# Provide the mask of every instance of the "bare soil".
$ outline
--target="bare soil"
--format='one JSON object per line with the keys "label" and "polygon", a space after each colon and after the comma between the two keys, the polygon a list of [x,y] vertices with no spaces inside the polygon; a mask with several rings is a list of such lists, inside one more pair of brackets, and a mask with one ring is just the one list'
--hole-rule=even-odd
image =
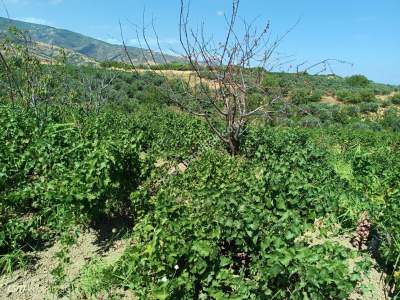
{"label": "bare soil", "polygon": [[[55,255],[60,249],[60,244],[58,243],[40,252],[34,253],[37,260],[36,264],[30,268],[25,270],[19,270],[11,274],[0,277],[0,300],[27,300],[60,299],[74,299],[73,295],[69,294],[62,297],[56,297],[51,293],[50,288],[53,282],[53,277],[50,272],[58,265],[58,261]],[[122,240],[115,240],[106,250],[98,241],[98,236],[94,230],[90,230],[81,234],[76,244],[71,247],[69,255],[71,262],[66,268],[67,282],[72,282],[78,278],[83,267],[95,257],[100,257],[106,262],[111,263],[116,261],[122,254],[125,248],[126,241]]]}

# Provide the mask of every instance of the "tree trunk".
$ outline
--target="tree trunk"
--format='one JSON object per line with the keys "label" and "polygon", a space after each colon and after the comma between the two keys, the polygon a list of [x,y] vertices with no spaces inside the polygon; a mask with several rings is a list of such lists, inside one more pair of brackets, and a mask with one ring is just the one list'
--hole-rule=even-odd
{"label": "tree trunk", "polygon": [[239,140],[237,136],[234,133],[229,135],[228,146],[228,150],[231,155],[234,156],[238,154],[239,154],[240,146]]}

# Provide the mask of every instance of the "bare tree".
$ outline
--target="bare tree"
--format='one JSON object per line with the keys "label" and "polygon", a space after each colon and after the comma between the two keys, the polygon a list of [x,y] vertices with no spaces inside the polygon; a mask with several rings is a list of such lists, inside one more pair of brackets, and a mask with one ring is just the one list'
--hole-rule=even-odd
{"label": "bare tree", "polygon": [[[193,30],[189,24],[190,10],[185,1],[181,0],[179,26],[179,37],[185,60],[191,67],[195,85],[191,84],[180,79],[181,91],[184,90],[184,96],[178,96],[174,90],[168,91],[169,96],[173,102],[183,109],[195,115],[203,118],[226,146],[232,155],[238,154],[242,136],[251,118],[257,115],[262,115],[267,118],[286,109],[284,98],[281,93],[266,88],[263,84],[263,79],[267,69],[276,64],[274,53],[283,37],[272,40],[270,32],[270,23],[266,22],[260,29],[257,25],[257,20],[249,23],[244,20],[239,21],[238,13],[240,0],[232,0],[232,10],[229,16],[225,16],[226,32],[224,39],[218,42],[205,33],[205,23]],[[150,45],[145,23],[144,16],[142,30],[137,30],[137,35],[140,44],[140,48],[144,49],[143,54],[149,70],[153,70],[156,62],[156,54]],[[167,62],[152,20],[151,26],[157,45],[157,49],[166,64]]]}
{"label": "bare tree", "polygon": [[[232,11],[229,17],[225,16],[227,28],[225,39],[217,44],[211,39],[207,37],[204,31],[204,24],[201,25],[200,29],[195,31],[189,28],[189,9],[185,9],[185,1],[181,0],[180,25],[180,42],[188,60],[200,80],[211,78],[215,83],[214,87],[210,89],[202,88],[200,101],[207,101],[207,107],[212,107],[214,112],[223,120],[224,126],[222,130],[213,125],[210,119],[211,115],[208,111],[203,110],[199,112],[206,120],[221,139],[228,147],[231,154],[236,155],[239,150],[241,137],[250,118],[255,115],[266,115],[276,113],[274,105],[277,101],[282,101],[283,97],[279,94],[275,95],[268,95],[262,84],[264,75],[272,56],[280,41],[279,39],[271,43],[270,25],[268,21],[263,28],[256,28],[255,22],[251,23],[243,21],[239,29],[237,28],[239,0],[232,0]],[[253,104],[250,100],[250,94],[257,94],[262,95]]]}
{"label": "bare tree", "polygon": [[[257,19],[251,22],[239,18],[238,12],[241,0],[232,0],[232,9],[229,15],[225,15],[226,31],[224,38],[220,41],[216,41],[206,33],[204,22],[194,29],[190,27],[190,9],[184,0],[180,0],[179,37],[184,59],[191,67],[195,85],[188,83],[186,79],[180,79],[181,88],[184,92],[184,96],[178,94],[171,88],[168,92],[170,99],[181,108],[204,119],[224,144],[232,155],[238,154],[242,137],[250,121],[256,116],[271,119],[276,115],[287,111],[288,104],[282,89],[269,87],[265,84],[264,77],[275,68],[291,62],[283,59],[278,55],[276,50],[284,38],[295,27],[297,23],[284,34],[276,38],[272,38],[269,21],[260,27]],[[160,52],[164,63],[167,63],[154,24],[154,20],[146,27],[144,14],[142,28],[136,27],[137,40],[141,49],[145,49],[142,53],[149,71],[157,72],[153,66],[159,62]],[[147,30],[150,26],[157,45],[156,51],[151,47]],[[306,69],[315,68],[322,65],[322,69],[326,70],[331,60],[327,59]],[[127,50],[123,37],[121,28],[121,34],[125,50]],[[132,64],[128,51],[124,51]]]}
{"label": "bare tree", "polygon": [[107,92],[109,88],[117,77],[117,75],[115,72],[109,71],[102,73],[101,76],[94,76],[91,74],[87,74],[84,70],[80,70],[78,78],[79,78],[78,83],[81,86],[82,96],[85,100],[85,101],[82,105],[83,110],[87,113],[92,111],[99,113],[102,106],[107,102],[108,98]]}

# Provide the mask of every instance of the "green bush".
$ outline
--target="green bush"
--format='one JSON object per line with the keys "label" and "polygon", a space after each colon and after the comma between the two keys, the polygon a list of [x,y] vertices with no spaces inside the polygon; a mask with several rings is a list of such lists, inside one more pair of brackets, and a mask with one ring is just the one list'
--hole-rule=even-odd
{"label": "green bush", "polygon": [[394,94],[391,98],[391,100],[393,104],[400,105],[400,93],[398,93]]}
{"label": "green bush", "polygon": [[391,130],[398,132],[400,132],[400,114],[398,109],[394,108],[391,108],[386,111],[385,112],[384,116],[381,122],[383,126]]}
{"label": "green bush", "polygon": [[[312,299],[345,298],[356,284],[346,262],[352,253],[336,244],[327,243],[319,246],[312,246],[296,240],[317,217],[336,209],[339,194],[337,179],[324,159],[324,154],[308,143],[305,135],[295,133],[289,134],[275,134],[271,131],[256,131],[249,134],[244,150],[249,160],[237,159],[212,151],[206,152],[192,162],[186,171],[171,178],[160,187],[154,197],[147,189],[132,193],[132,205],[138,209],[141,217],[133,233],[133,245],[120,261],[116,276],[131,287],[142,298],[184,299],[203,298],[228,298],[245,299],[274,297],[281,300],[290,297],[302,298],[305,294]],[[288,152],[291,156],[291,161],[285,160]]]}
{"label": "green bush", "polygon": [[358,100],[358,95],[351,91],[352,90],[344,89],[343,89],[336,92],[336,97],[337,95],[338,100],[348,102],[357,102]]}
{"label": "green bush", "polygon": [[[13,108],[9,106],[0,106],[0,139],[5,142],[0,145],[0,218],[0,255],[35,249],[40,243],[69,230],[71,225],[102,217],[122,213],[130,208],[129,193],[136,188],[142,178],[140,154],[142,135],[140,131],[127,125],[119,114],[106,114],[87,117],[81,122],[72,123],[60,122],[56,119],[48,120],[46,124],[39,125],[34,114],[21,108]],[[113,128],[119,128],[118,132]],[[0,270],[4,267],[0,265]]]}
{"label": "green bush", "polygon": [[393,105],[393,102],[390,100],[384,100],[382,103],[382,107],[385,108],[389,107]]}
{"label": "green bush", "polygon": [[376,112],[377,112],[379,108],[379,104],[374,102],[369,102],[365,103],[361,103],[359,106],[360,110],[361,113]]}
{"label": "green bush", "polygon": [[319,127],[321,126],[321,122],[319,118],[312,116],[305,116],[307,117],[302,118],[300,122],[300,125],[303,127],[314,128]]}
{"label": "green bush", "polygon": [[363,75],[354,75],[346,78],[346,83],[353,87],[364,87],[368,86],[370,82],[368,78]]}
{"label": "green bush", "polygon": [[348,90],[342,89],[344,90],[341,90],[337,91],[336,96],[337,96],[339,100],[349,103],[355,104],[363,102],[372,102],[376,101],[376,98],[374,93],[373,90],[368,89]]}
{"label": "green bush", "polygon": [[360,102],[372,102],[376,101],[376,98],[374,93],[373,90],[367,89],[361,89],[359,92]]}
{"label": "green bush", "polygon": [[318,90],[314,90],[306,88],[301,88],[303,89],[297,89],[291,92],[291,99],[294,104],[305,104],[311,102],[317,102],[321,100],[322,95],[322,91]]}
{"label": "green bush", "polygon": [[353,105],[347,105],[344,109],[347,113],[350,116],[355,117],[359,115],[360,111],[360,110],[359,106]]}

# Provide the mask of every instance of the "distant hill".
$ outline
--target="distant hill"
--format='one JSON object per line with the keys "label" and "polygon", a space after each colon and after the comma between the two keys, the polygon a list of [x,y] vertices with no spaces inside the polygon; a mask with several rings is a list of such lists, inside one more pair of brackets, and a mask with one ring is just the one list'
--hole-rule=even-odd
{"label": "distant hill", "polygon": [[[10,26],[14,26],[19,29],[29,31],[32,40],[42,43],[43,48],[46,49],[44,56],[49,56],[48,50],[54,46],[76,52],[76,59],[80,61],[81,59],[86,60],[85,57],[98,61],[127,61],[126,55],[121,45],[110,44],[84,35],[67,30],[54,28],[49,26],[24,22],[0,17],[0,37],[6,34]],[[141,64],[145,63],[145,58],[142,49],[135,47],[128,47],[129,53],[134,63]],[[176,56],[166,55],[167,62],[177,61],[181,61],[182,59]],[[161,54],[156,53],[155,57],[157,62],[158,63],[163,61]],[[146,57],[150,58],[150,53],[146,50],[145,53]],[[79,54],[84,56],[78,58]],[[40,46],[38,52],[40,55]]]}

